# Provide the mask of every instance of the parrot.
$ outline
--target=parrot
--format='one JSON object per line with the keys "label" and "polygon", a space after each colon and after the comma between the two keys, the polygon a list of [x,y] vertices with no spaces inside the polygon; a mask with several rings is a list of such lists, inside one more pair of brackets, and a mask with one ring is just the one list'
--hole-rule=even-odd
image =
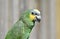
{"label": "parrot", "polygon": [[20,15],[20,16],[16,23],[10,28],[12,29],[9,29],[5,37],[5,39],[29,39],[30,35],[30,34],[32,30],[35,25],[35,21],[36,22],[40,23],[41,19],[41,14],[39,10],[37,9],[30,9],[25,11]]}

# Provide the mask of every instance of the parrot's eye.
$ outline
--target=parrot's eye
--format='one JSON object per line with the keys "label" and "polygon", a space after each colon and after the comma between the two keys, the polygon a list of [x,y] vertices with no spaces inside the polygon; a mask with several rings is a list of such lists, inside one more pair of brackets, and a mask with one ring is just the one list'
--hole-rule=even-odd
{"label": "parrot's eye", "polygon": [[38,15],[36,12],[35,15]]}
{"label": "parrot's eye", "polygon": [[33,15],[34,15],[33,11],[32,14]]}
{"label": "parrot's eye", "polygon": [[39,16],[41,14],[35,13],[35,15]]}

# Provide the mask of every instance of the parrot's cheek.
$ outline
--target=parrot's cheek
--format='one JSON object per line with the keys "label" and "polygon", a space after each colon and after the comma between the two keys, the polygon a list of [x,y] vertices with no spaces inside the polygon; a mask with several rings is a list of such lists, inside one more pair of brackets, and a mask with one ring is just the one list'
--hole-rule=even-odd
{"label": "parrot's cheek", "polygon": [[35,20],[35,15],[30,14],[30,20]]}

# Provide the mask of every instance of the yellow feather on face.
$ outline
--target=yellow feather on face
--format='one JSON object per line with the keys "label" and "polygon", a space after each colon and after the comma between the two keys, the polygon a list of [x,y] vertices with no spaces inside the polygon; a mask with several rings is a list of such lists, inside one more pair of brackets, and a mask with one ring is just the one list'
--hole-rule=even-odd
{"label": "yellow feather on face", "polygon": [[30,19],[31,21],[35,19],[35,15],[32,15],[30,12]]}

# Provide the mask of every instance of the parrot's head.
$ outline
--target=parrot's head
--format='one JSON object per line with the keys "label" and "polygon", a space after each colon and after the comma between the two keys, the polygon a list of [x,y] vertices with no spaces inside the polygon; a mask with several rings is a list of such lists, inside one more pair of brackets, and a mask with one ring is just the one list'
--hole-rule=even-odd
{"label": "parrot's head", "polygon": [[35,21],[36,21],[40,22],[41,18],[41,16],[40,11],[36,9],[32,9],[30,15],[30,20]]}

